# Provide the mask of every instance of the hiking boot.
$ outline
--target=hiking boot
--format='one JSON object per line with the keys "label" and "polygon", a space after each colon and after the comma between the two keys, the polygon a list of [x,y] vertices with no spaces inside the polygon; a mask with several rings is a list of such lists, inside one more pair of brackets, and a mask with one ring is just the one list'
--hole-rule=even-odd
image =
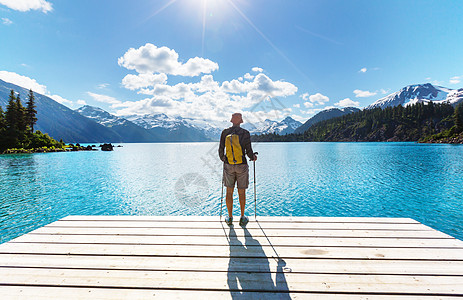
{"label": "hiking boot", "polygon": [[246,226],[246,225],[249,221],[249,220],[246,216],[242,216],[240,219],[239,224],[241,226]]}
{"label": "hiking boot", "polygon": [[228,215],[225,219],[226,224],[230,226],[231,226],[233,221],[233,217],[228,217]]}

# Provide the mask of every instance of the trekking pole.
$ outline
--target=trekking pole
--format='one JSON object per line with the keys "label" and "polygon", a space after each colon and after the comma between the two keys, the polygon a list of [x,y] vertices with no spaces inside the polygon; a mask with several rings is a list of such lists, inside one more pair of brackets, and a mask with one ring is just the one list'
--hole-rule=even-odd
{"label": "trekking pole", "polygon": [[224,178],[224,174],[222,177],[221,193],[221,198],[220,213],[220,219],[221,221],[222,214],[223,198],[223,194]]}
{"label": "trekking pole", "polygon": [[[256,175],[255,162],[255,158],[253,161],[254,175],[253,173],[254,177],[254,192],[255,208],[255,218],[257,221],[257,212],[256,195]],[[254,156],[258,155],[258,152],[256,152],[255,151]]]}

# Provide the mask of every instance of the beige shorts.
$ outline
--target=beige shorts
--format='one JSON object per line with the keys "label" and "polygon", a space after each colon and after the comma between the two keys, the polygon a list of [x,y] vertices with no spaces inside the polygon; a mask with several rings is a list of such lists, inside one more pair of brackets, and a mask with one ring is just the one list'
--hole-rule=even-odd
{"label": "beige shorts", "polygon": [[224,163],[224,168],[223,174],[224,180],[224,185],[229,188],[235,188],[235,181],[237,184],[237,189],[247,189],[249,184],[249,169],[248,164],[244,164],[232,165]]}

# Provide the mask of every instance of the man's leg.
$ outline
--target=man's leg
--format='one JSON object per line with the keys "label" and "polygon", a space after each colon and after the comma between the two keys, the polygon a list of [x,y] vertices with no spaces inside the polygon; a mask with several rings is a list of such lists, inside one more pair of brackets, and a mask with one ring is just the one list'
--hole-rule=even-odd
{"label": "man's leg", "polygon": [[241,216],[244,216],[245,211],[246,197],[246,189],[238,189],[239,199],[241,212]]}
{"label": "man's leg", "polygon": [[[231,188],[227,187],[226,190],[226,204],[228,212],[229,217],[232,217],[233,215],[233,196],[234,188]],[[241,201],[241,196],[240,198],[240,203]]]}

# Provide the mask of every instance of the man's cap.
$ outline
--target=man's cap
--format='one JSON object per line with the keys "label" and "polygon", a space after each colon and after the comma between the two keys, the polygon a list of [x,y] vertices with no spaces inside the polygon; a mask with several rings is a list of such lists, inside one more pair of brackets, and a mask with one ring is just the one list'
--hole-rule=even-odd
{"label": "man's cap", "polygon": [[231,120],[229,121],[235,124],[236,123],[243,123],[242,114],[240,113],[233,113],[232,116]]}

